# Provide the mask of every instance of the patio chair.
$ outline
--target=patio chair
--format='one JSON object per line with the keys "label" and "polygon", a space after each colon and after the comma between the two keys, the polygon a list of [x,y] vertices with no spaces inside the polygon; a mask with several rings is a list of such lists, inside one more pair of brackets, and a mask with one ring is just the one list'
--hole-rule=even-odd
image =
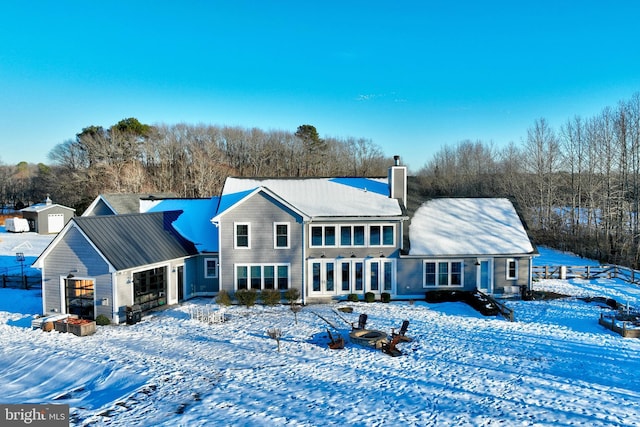
{"label": "patio chair", "polygon": [[412,339],[406,336],[405,335],[408,329],[409,324],[409,320],[404,320],[401,326],[401,327],[397,333],[395,332],[395,328],[392,328],[392,334],[391,332],[392,340],[395,336],[399,337],[399,341],[410,342]]}
{"label": "patio chair", "polygon": [[366,323],[367,323],[368,315],[363,313],[361,314],[360,314],[357,327],[352,323],[352,329],[365,329]]}

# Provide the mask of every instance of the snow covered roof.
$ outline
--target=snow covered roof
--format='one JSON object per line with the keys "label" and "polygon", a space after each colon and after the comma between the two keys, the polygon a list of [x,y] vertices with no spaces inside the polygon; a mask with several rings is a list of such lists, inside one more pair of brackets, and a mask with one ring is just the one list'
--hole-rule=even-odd
{"label": "snow covered roof", "polygon": [[506,198],[443,198],[428,201],[422,204],[414,214],[409,228],[410,248],[410,255],[446,256],[459,255],[527,254],[535,252],[520,218],[512,203]]}
{"label": "snow covered roof", "polygon": [[210,220],[215,214],[220,198],[218,197],[214,197],[207,199],[165,199],[160,201],[147,211],[150,212],[162,212],[179,210],[184,212],[173,222],[172,226],[186,239],[193,243],[199,252],[218,252],[219,248],[218,232],[218,228],[212,224]]}
{"label": "snow covered roof", "polygon": [[48,203],[37,203],[39,204],[34,204],[28,207],[24,208],[19,211],[24,212],[41,212],[49,209],[56,208],[60,208],[74,212],[75,210],[76,209],[58,204]]}
{"label": "snow covered roof", "polygon": [[397,200],[389,198],[387,179],[354,178],[305,178],[295,179],[287,178],[283,179],[273,178],[260,179],[252,178],[236,178],[230,177],[225,182],[222,195],[223,203],[217,213],[222,212],[222,208],[228,208],[231,201],[239,201],[232,196],[241,193],[245,196],[252,190],[261,187],[266,188],[306,215],[312,217],[377,217],[402,216],[402,211]]}

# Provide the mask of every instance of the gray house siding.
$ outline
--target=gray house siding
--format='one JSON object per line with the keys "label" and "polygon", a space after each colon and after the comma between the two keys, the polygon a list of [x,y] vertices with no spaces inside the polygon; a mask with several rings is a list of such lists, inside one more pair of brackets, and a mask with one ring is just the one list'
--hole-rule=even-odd
{"label": "gray house siding", "polygon": [[[435,258],[401,257],[398,262],[397,281],[397,294],[398,298],[407,297],[417,297],[424,296],[427,291],[434,290],[457,290],[472,291],[478,288],[478,269],[475,257],[467,258],[462,257],[452,258],[463,262],[464,279],[461,287],[442,286],[430,287],[424,287],[424,261],[448,261],[447,257]],[[503,257],[492,259],[492,279],[493,289],[491,293],[498,294],[512,294],[517,292],[515,288],[529,285],[531,259],[527,257],[512,258]],[[518,259],[518,272],[517,279],[507,279],[507,261],[511,259]]]}
{"label": "gray house siding", "polygon": [[[44,314],[59,312],[64,309],[64,294],[61,290],[62,280],[70,274],[77,278],[83,278],[95,280],[94,289],[96,299],[108,298],[108,303],[112,305],[112,282],[109,266],[81,234],[78,230],[72,227],[68,231],[63,238],[52,250],[45,260],[43,272],[43,310]],[[95,315],[104,314],[112,319],[111,306],[101,305],[96,308]]]}
{"label": "gray house siding", "polygon": [[83,214],[85,216],[96,216],[109,215],[113,215],[116,213],[101,199],[99,200],[98,200],[96,204],[90,212]]}
{"label": "gray house siding", "polygon": [[[532,260],[530,257],[502,257],[494,259],[494,294],[511,294],[518,293],[521,286],[530,286],[530,271]],[[507,270],[508,260],[513,260],[511,259],[517,260],[517,279],[511,279],[507,278]]]}
{"label": "gray house siding", "polygon": [[[235,293],[235,264],[289,264],[290,287],[298,287],[302,292],[303,274],[302,256],[303,250],[303,225],[300,216],[268,195],[263,192],[258,192],[242,202],[240,207],[225,212],[221,217],[219,226],[220,246],[220,255],[219,272],[220,288]],[[274,248],[274,223],[289,223],[289,248],[284,249]],[[242,223],[249,224],[249,241],[250,248],[235,248],[235,223]]]}

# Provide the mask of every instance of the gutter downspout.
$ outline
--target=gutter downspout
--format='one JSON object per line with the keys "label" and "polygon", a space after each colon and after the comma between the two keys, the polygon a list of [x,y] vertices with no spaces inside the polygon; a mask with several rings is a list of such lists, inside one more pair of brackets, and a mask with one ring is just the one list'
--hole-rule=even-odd
{"label": "gutter downspout", "polygon": [[302,281],[301,292],[302,304],[306,306],[306,296],[305,292],[306,286],[306,254],[305,235],[308,222],[302,220],[302,224],[303,224],[301,236],[302,238],[302,269],[301,274],[302,272]]}

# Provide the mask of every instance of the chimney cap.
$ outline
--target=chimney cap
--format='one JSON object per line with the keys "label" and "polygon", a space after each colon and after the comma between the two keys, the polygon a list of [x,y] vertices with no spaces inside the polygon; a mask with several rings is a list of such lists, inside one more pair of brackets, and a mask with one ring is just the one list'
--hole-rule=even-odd
{"label": "chimney cap", "polygon": [[398,155],[394,155],[393,160],[394,158],[394,164],[395,166],[399,166],[400,164],[400,156]]}

